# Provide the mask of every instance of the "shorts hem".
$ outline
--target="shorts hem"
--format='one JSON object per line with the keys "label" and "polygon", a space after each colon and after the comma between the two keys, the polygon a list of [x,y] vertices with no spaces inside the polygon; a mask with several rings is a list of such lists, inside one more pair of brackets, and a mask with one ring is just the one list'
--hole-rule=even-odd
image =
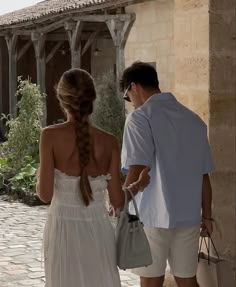
{"label": "shorts hem", "polygon": [[171,270],[171,274],[175,277],[186,279],[195,277],[196,276],[196,272],[194,273],[183,274],[179,273],[173,273]]}
{"label": "shorts hem", "polygon": [[165,276],[165,272],[160,274],[155,273],[153,272],[154,273],[149,272],[145,273],[145,271],[143,272],[130,269],[132,270],[130,270],[131,272],[132,273],[140,277],[149,278],[153,278]]}

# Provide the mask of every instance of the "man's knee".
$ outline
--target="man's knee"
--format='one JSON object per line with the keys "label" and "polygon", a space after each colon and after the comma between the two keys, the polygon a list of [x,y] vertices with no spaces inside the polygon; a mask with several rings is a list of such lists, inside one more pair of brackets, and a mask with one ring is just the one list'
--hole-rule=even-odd
{"label": "man's knee", "polygon": [[164,275],[160,277],[146,278],[148,277],[140,277],[141,287],[162,287],[164,282]]}
{"label": "man's knee", "polygon": [[198,283],[197,282],[196,275],[195,277],[189,278],[185,278],[175,277],[175,280],[178,286],[179,287],[200,287]]}

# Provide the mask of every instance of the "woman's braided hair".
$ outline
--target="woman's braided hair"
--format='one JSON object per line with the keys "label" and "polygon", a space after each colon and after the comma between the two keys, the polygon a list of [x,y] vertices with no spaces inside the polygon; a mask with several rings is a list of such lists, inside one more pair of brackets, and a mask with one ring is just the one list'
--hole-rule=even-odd
{"label": "woman's braided hair", "polygon": [[93,111],[93,103],[96,97],[96,93],[93,79],[85,70],[79,69],[70,69],[63,74],[58,84],[57,89],[57,96],[61,105],[62,109],[69,113],[73,119],[76,137],[76,145],[78,149],[79,160],[81,172],[80,183],[80,188],[84,204],[88,206],[91,200],[93,200],[92,190],[90,185],[86,168],[89,162],[92,152],[92,148],[90,136],[89,131],[89,116]]}

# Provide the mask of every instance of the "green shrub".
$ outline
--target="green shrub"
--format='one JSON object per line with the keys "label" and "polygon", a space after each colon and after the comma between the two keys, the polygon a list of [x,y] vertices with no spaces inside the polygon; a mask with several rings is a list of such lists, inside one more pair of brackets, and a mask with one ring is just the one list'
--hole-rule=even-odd
{"label": "green shrub", "polygon": [[9,181],[11,185],[11,189],[12,191],[21,192],[27,192],[31,190],[35,193],[36,189],[36,185],[37,181],[36,176],[36,172],[39,165],[32,157],[28,156],[24,158],[24,167],[22,167],[16,175],[9,179]]}
{"label": "green shrub", "polygon": [[123,131],[125,120],[125,109],[123,99],[117,93],[114,77],[112,72],[108,72],[101,77],[96,83],[97,97],[94,107],[94,111],[91,117],[92,123],[101,129],[116,136],[120,146],[122,142]]}
{"label": "green shrub", "polygon": [[7,141],[1,145],[9,160],[9,163],[13,170],[17,171],[24,166],[24,160],[26,156],[30,156],[37,161],[38,159],[38,150],[39,140],[41,125],[41,119],[43,111],[42,97],[37,85],[32,83],[28,80],[23,80],[19,79],[19,84],[17,94],[19,100],[17,106],[19,112],[17,117],[13,119],[5,116],[7,120],[6,124],[9,130],[7,136]]}
{"label": "green shrub", "polygon": [[8,191],[8,181],[9,179],[12,175],[12,171],[9,165],[8,160],[8,159],[4,157],[0,157],[0,190],[1,192],[5,192]]}

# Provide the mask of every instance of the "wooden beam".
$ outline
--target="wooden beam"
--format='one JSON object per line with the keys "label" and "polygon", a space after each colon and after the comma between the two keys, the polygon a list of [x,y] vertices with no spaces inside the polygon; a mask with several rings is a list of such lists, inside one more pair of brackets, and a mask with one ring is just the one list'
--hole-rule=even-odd
{"label": "wooden beam", "polygon": [[17,61],[19,61],[22,57],[28,50],[32,44],[31,40],[30,42],[29,40],[21,49],[18,54],[17,57]]}
{"label": "wooden beam", "polygon": [[63,28],[64,26],[65,19],[61,19],[63,20],[60,20],[51,24],[48,25],[44,27],[36,29],[41,33],[47,33],[55,30],[59,28]]}
{"label": "wooden beam", "polygon": [[[65,33],[55,33],[51,34],[46,34],[46,41],[56,42],[63,41],[68,41],[68,35]],[[106,31],[102,31],[99,33],[99,37],[103,39],[111,39],[111,36],[109,31],[107,29]],[[80,39],[83,40],[87,41],[91,36],[92,35],[90,34],[94,32],[89,32],[83,31],[83,34],[82,34]],[[31,39],[27,36],[21,36],[20,39],[23,40],[28,40]]]}
{"label": "wooden beam", "polygon": [[46,77],[45,79],[46,74],[46,70],[45,41],[45,34],[37,32],[38,31],[33,31],[31,35],[31,37],[34,47],[36,59],[37,75],[37,84],[39,85],[42,96],[43,102],[43,110],[42,125],[43,127],[47,125],[47,112],[46,91]]}
{"label": "wooden beam", "polygon": [[5,38],[7,43],[9,58],[9,110],[10,114],[12,117],[16,117],[17,113],[17,99],[16,95],[17,87],[17,44],[18,36],[13,34],[8,34]]}
{"label": "wooden beam", "polygon": [[72,50],[75,50],[79,48],[79,44],[82,33],[83,25],[84,24],[80,21],[74,22],[76,21],[69,21],[65,23],[65,29],[67,33],[69,39],[69,43],[71,47]]}
{"label": "wooden beam", "polygon": [[132,27],[135,20],[135,16],[133,13],[127,20],[123,21],[119,19],[113,19],[106,21],[107,26],[109,30],[115,46],[125,46],[129,33]]}
{"label": "wooden beam", "polygon": [[98,15],[94,14],[96,15],[85,15],[77,16],[73,17],[73,20],[81,21],[86,22],[104,22],[112,20],[116,20],[125,21],[129,20],[132,14],[108,14]]}
{"label": "wooden beam", "polygon": [[31,34],[31,39],[33,43],[35,50],[36,59],[37,58],[41,58],[45,53],[45,42],[46,38],[45,34],[41,33],[40,33],[37,31],[33,31]]}
{"label": "wooden beam", "polygon": [[88,40],[87,41],[82,51],[81,55],[83,56],[92,44],[99,34],[101,30],[100,29],[92,33]]}
{"label": "wooden beam", "polygon": [[63,41],[58,42],[55,46],[54,46],[52,50],[48,55],[46,59],[46,64],[52,59],[57,51],[61,46],[63,43]]}
{"label": "wooden beam", "polygon": [[116,49],[116,77],[117,89],[117,93],[119,93],[119,81],[121,77],[121,75],[124,69],[124,51],[125,45],[127,41],[128,36],[135,20],[135,16],[134,15],[130,15],[130,16],[127,20],[123,21],[119,19],[115,19],[109,20],[106,23],[110,32],[112,38]]}
{"label": "wooden beam", "polygon": [[[4,69],[0,68],[0,118],[3,112],[3,70]],[[3,46],[3,40],[1,36],[0,41],[0,67],[3,67],[3,60],[2,62],[3,56],[3,50],[2,52]],[[1,133],[1,128],[3,128],[3,124],[1,120],[0,123],[0,131]]]}
{"label": "wooden beam", "polygon": [[71,51],[71,67],[74,68],[80,68],[81,64],[81,38],[83,26],[83,23],[80,21],[75,22],[73,21],[69,21],[65,23],[65,29],[67,33],[69,39],[69,43]]}

